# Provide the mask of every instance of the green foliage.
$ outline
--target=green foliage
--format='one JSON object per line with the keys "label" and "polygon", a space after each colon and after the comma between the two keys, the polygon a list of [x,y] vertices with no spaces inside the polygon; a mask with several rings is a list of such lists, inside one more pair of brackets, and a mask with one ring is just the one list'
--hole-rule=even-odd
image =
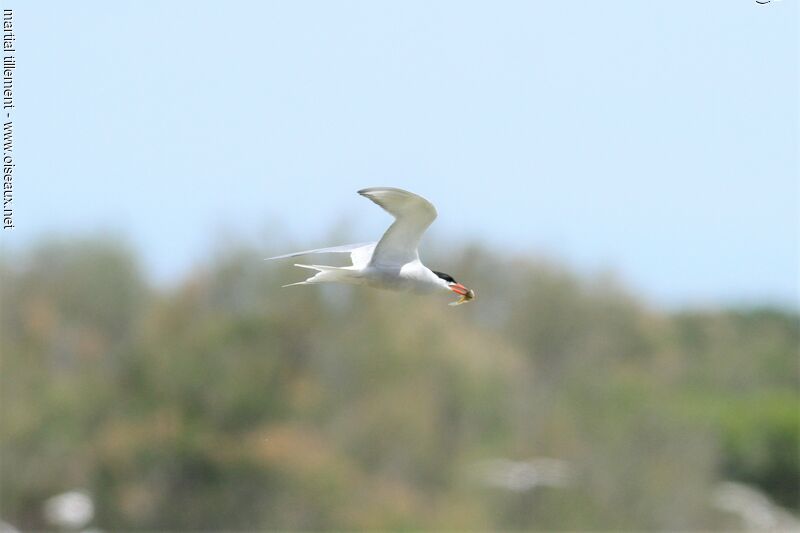
{"label": "green foliage", "polygon": [[[711,488],[723,478],[755,483],[781,503],[797,510],[800,484],[797,345],[800,338],[797,315],[772,310],[687,312],[671,315],[647,309],[610,278],[580,279],[557,265],[522,257],[503,263],[479,247],[464,248],[446,269],[479,293],[476,302],[453,309],[432,298],[337,287],[279,289],[292,275],[284,266],[263,263],[253,250],[232,248],[171,290],[149,288],[130,252],[106,239],[48,243],[2,264],[2,307],[0,517],[24,529],[46,529],[41,502],[59,491],[86,488],[97,504],[96,526],[104,530],[425,529],[712,529],[731,525],[708,505]],[[515,492],[488,486],[475,475],[474,464],[499,456],[516,460],[548,456],[567,460],[575,472],[570,485]]]}

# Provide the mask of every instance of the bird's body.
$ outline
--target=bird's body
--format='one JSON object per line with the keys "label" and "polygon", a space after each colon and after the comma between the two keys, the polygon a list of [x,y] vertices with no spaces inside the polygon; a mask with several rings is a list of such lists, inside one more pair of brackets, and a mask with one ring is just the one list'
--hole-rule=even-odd
{"label": "bird's body", "polygon": [[398,268],[372,265],[367,265],[362,268],[358,268],[354,266],[338,267],[319,265],[309,265],[295,264],[299,267],[317,270],[317,274],[305,281],[286,286],[314,283],[333,282],[365,286],[376,288],[412,292],[423,294],[432,293],[442,289],[442,280],[418,260],[416,260],[405,264]]}
{"label": "bird's body", "polygon": [[367,197],[395,217],[395,221],[378,242],[356,244],[302,251],[270,258],[279,259],[319,253],[349,253],[353,265],[342,267],[296,264],[296,266],[318,271],[315,275],[301,282],[291,284],[287,286],[323,283],[340,283],[427,294],[438,292],[453,292],[461,296],[460,303],[474,299],[474,293],[446,274],[436,272],[423,265],[419,258],[417,247],[423,233],[438,215],[434,206],[424,198],[404,190],[394,188],[376,187],[357,191],[363,196]]}

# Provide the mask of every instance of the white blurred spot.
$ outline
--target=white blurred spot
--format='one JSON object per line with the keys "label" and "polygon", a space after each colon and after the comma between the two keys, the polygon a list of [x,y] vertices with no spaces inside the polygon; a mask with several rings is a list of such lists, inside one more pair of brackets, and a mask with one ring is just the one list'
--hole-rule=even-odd
{"label": "white blurred spot", "polygon": [[20,533],[18,529],[4,521],[0,520],[0,533]]}
{"label": "white blurred spot", "polygon": [[50,524],[66,528],[75,529],[81,528],[90,522],[94,515],[94,506],[92,500],[85,492],[79,491],[69,491],[50,498],[44,502],[44,510],[45,518]]}
{"label": "white blurred spot", "polygon": [[785,510],[771,502],[764,494],[752,487],[744,484],[732,482],[725,482],[719,484],[712,493],[712,503],[718,509],[739,515],[747,529],[755,531],[773,530],[788,531],[800,531],[800,522]]}
{"label": "white blurred spot", "polygon": [[490,486],[518,492],[526,491],[541,487],[565,487],[571,484],[573,477],[572,467],[564,460],[549,458],[537,458],[526,461],[515,461],[499,458],[486,460],[475,464],[473,468],[476,475],[483,483]]}

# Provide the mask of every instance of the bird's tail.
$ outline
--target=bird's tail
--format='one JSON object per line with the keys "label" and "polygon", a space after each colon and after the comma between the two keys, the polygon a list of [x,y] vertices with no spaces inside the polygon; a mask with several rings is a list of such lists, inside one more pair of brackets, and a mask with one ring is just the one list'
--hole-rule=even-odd
{"label": "bird's tail", "polygon": [[315,275],[303,281],[284,285],[283,287],[330,282],[342,281],[342,278],[351,270],[346,267],[339,267],[320,265],[313,265],[295,264],[294,266],[305,268],[317,271]]}

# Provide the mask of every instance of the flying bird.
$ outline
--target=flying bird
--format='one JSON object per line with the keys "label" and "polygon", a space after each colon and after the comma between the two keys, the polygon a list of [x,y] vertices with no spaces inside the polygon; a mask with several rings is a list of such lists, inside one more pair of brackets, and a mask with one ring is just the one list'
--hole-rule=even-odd
{"label": "flying bird", "polygon": [[422,235],[438,215],[435,207],[423,197],[401,189],[388,187],[373,187],[359,190],[359,194],[371,200],[393,216],[395,220],[378,242],[354,244],[308,250],[272,257],[267,260],[281,259],[317,253],[349,253],[352,265],[343,267],[298,264],[294,266],[315,270],[316,274],[304,281],[288,284],[283,287],[323,283],[340,283],[427,294],[439,292],[455,293],[461,298],[449,305],[457,305],[475,299],[475,293],[446,273],[434,271],[423,265],[419,258],[418,247]]}

